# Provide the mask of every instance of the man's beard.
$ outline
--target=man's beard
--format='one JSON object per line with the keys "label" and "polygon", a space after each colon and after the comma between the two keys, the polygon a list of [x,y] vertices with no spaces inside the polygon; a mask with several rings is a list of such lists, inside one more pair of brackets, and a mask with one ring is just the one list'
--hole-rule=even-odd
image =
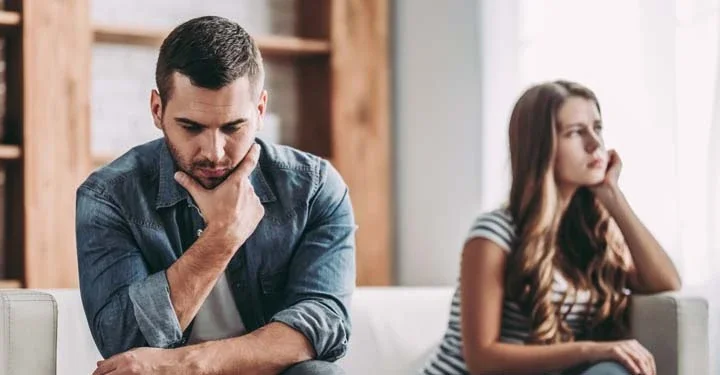
{"label": "man's beard", "polygon": [[[206,189],[213,189],[225,181],[234,168],[213,162],[206,159],[194,161],[189,161],[184,159],[176,147],[172,143],[166,133],[164,138],[167,146],[170,152],[175,165],[177,169],[187,174],[200,184]],[[192,171],[202,168],[214,169],[220,167],[227,167],[228,173],[222,177],[212,178],[200,178]]]}

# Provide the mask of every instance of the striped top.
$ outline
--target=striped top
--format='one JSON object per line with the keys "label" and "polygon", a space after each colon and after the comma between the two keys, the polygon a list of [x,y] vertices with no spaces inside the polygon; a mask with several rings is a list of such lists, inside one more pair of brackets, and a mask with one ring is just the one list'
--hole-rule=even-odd
{"label": "striped top", "polygon": [[[423,375],[461,375],[469,374],[463,360],[460,312],[461,296],[459,283],[452,299],[449,322],[446,332],[440,344],[433,353],[422,370]],[[503,208],[480,215],[474,222],[468,236],[468,240],[479,237],[485,238],[493,242],[507,252],[513,251],[516,240],[516,230],[509,212]],[[587,304],[590,298],[590,291],[578,289],[576,293],[564,296],[568,289],[568,283],[557,271],[554,276],[552,299],[557,304],[562,303],[561,313],[565,314],[565,319],[568,325],[573,331],[576,337],[583,336],[588,313]],[[519,344],[523,344],[529,336],[531,326],[528,316],[522,312],[517,302],[506,296],[503,302],[500,336],[500,342]],[[595,312],[595,307],[589,310],[591,314]]]}

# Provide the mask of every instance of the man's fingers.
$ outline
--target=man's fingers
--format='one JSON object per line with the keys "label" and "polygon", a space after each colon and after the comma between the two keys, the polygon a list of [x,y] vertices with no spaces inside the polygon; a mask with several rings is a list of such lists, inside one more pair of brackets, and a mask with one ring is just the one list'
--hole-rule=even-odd
{"label": "man's fingers", "polygon": [[202,187],[192,178],[184,172],[179,171],[174,174],[175,180],[192,195],[194,196],[197,192],[201,191]]}
{"label": "man's fingers", "polygon": [[110,373],[116,369],[114,362],[109,360],[106,360],[97,362],[97,367],[93,373],[92,375],[105,375]]}
{"label": "man's fingers", "polygon": [[235,178],[239,181],[244,178],[248,178],[256,166],[258,162],[260,153],[260,146],[257,144],[253,144],[250,149],[237,168],[234,172]]}

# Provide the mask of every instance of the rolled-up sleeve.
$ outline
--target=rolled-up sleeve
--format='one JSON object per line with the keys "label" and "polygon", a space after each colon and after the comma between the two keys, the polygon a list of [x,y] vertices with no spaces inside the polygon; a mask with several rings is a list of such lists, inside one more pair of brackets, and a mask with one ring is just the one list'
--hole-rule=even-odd
{"label": "rolled-up sleeve", "polygon": [[76,236],[81,297],[91,333],[100,352],[105,358],[137,347],[148,346],[164,348],[178,346],[182,341],[182,332],[170,299],[168,281],[164,270],[151,274],[120,207],[109,198],[97,191],[86,187],[80,187],[77,192],[76,209]]}
{"label": "rolled-up sleeve", "polygon": [[319,360],[333,361],[345,355],[351,331],[351,324],[349,311],[351,299],[355,284],[355,232],[356,228],[348,188],[336,170],[324,160],[319,167],[317,189],[310,201],[309,219],[300,244],[295,254],[289,271],[285,302],[287,307],[273,316],[272,321],[281,322],[297,330],[306,336],[314,348]]}

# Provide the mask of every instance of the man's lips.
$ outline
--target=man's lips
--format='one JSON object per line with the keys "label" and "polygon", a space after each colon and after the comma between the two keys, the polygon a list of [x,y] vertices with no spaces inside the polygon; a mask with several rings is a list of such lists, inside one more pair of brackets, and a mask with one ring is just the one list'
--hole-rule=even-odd
{"label": "man's lips", "polygon": [[199,168],[198,170],[198,174],[203,177],[208,178],[215,178],[222,177],[227,174],[228,169],[224,168],[219,168],[215,169],[211,168]]}

